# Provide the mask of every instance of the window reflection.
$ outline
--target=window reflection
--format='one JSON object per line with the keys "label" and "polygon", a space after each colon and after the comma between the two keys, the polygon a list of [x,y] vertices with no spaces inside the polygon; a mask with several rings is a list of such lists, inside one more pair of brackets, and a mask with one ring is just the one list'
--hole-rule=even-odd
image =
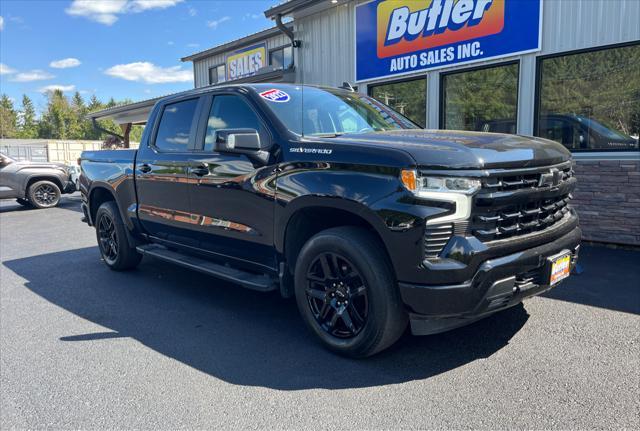
{"label": "window reflection", "polygon": [[518,75],[518,63],[504,65],[449,74],[442,76],[443,112],[443,128],[448,129],[506,133],[516,133],[517,129],[516,117],[517,109]]}
{"label": "window reflection", "polygon": [[372,97],[399,112],[420,126],[424,128],[426,124],[426,78],[420,78],[413,80],[387,84],[372,86],[369,91]]}
{"label": "window reflection", "polygon": [[638,135],[640,131],[640,45],[628,46],[560,56],[544,59],[539,62],[540,73],[537,128],[536,135],[557,141],[573,151],[604,150],[625,150],[638,149]]}

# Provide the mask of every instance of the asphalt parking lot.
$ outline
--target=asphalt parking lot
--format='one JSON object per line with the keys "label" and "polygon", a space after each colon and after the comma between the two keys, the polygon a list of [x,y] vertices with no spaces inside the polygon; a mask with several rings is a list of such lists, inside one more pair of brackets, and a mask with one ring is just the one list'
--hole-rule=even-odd
{"label": "asphalt parking lot", "polygon": [[0,429],[46,428],[161,428],[313,428],[332,429],[415,428],[640,428],[640,252],[584,246],[581,256],[585,271],[547,294],[472,325],[444,334],[426,337],[404,336],[396,346],[374,357],[358,361],[339,358],[323,350],[303,327],[293,301],[247,290],[146,258],[137,270],[125,273],[112,272],[100,261],[93,230],[81,223],[78,197],[66,197],[58,209],[26,210],[9,200],[0,203]]}

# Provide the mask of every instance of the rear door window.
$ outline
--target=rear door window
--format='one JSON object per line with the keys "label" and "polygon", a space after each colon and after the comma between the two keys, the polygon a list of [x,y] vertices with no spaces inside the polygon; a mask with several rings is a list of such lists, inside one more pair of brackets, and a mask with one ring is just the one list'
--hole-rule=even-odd
{"label": "rear door window", "polygon": [[159,151],[176,152],[187,151],[190,143],[193,137],[195,123],[194,118],[197,109],[198,99],[196,98],[168,104],[164,107],[158,128],[155,140],[155,146]]}

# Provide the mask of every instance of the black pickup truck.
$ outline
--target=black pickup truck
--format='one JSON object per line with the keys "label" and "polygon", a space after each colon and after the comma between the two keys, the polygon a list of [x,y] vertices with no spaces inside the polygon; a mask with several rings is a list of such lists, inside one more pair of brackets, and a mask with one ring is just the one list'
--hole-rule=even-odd
{"label": "black pickup truck", "polygon": [[80,182],[85,220],[94,227],[103,261],[114,270],[134,268],[144,254],[193,269],[260,291],[279,291],[283,297],[295,297],[304,322],[326,347],[353,358],[371,355],[393,344],[410,323],[413,334],[431,334],[460,326],[521,302],[524,298],[544,292],[568,276],[577,259],[581,234],[576,214],[569,204],[576,182],[569,151],[550,140],[504,134],[423,130],[397,112],[365,95],[348,90],[279,84],[246,84],[197,89],[160,100],[151,113],[138,150],[95,151],[82,153]]}

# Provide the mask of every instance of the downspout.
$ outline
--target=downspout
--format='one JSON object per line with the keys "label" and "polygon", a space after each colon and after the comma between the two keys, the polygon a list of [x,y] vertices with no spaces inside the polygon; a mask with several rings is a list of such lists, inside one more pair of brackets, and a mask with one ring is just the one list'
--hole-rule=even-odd
{"label": "downspout", "polygon": [[275,19],[276,25],[291,41],[291,44],[293,48],[299,48],[301,45],[301,41],[294,38],[294,35],[292,31],[286,26],[282,23],[282,15],[278,14]]}

